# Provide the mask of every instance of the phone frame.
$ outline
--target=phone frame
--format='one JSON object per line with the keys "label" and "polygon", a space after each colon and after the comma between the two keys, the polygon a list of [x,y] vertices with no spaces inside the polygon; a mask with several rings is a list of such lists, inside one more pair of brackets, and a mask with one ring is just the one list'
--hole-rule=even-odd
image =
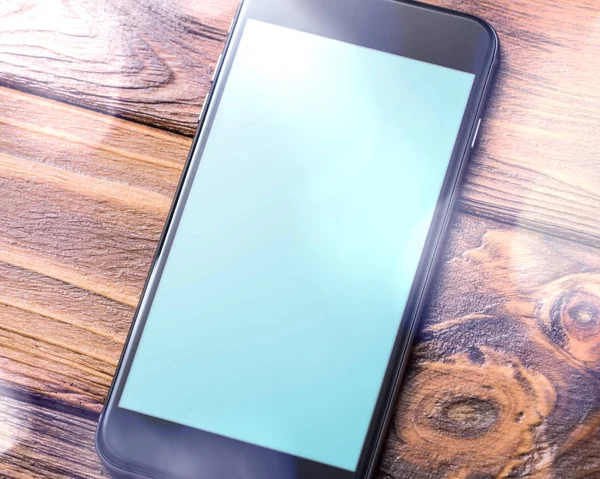
{"label": "phone frame", "polygon": [[[206,474],[173,476],[163,465],[149,463],[157,458],[140,461],[140,452],[131,444],[131,436],[144,434],[151,449],[168,445],[170,454],[177,455],[183,452],[188,444],[208,443],[221,451],[230,451],[245,457],[252,456],[251,461],[265,463],[265,471],[278,467],[291,467],[294,472],[290,477],[298,479],[365,479],[373,476],[396,398],[398,394],[423,305],[423,300],[432,280],[432,270],[437,262],[441,250],[439,246],[445,236],[458,188],[466,169],[467,160],[476,136],[499,57],[499,41],[493,27],[478,18],[445,9],[404,0],[375,0],[408,8],[422,22],[427,23],[429,15],[437,14],[439,22],[447,23],[447,30],[437,34],[442,37],[450,32],[458,33],[467,26],[480,30],[487,39],[485,48],[469,44],[468,54],[457,57],[459,69],[465,70],[470,61],[476,76],[449,164],[427,238],[370,423],[356,471],[350,472],[208,433],[120,408],[118,402],[182,213],[226,82],[221,80],[227,76],[243,31],[243,26],[248,18],[271,19],[271,23],[282,24],[276,19],[281,0],[245,0],[240,5],[232,22],[223,53],[217,63],[211,87],[199,117],[199,123],[143,292],[99,422],[96,437],[96,448],[106,468],[120,476],[137,477],[226,477],[214,471]],[[285,0],[289,4],[319,2],[336,9],[341,1],[347,6],[366,9],[360,14],[371,13],[374,0]],[[436,61],[423,60],[456,69],[457,64],[449,65],[443,49],[429,41],[429,55],[434,55]],[[352,37],[350,43],[365,44],[372,32],[360,39],[362,31],[356,25],[342,30]],[[310,15],[303,19],[301,15],[292,20],[293,28],[314,33]],[[274,477],[258,471],[252,477]],[[360,15],[349,13],[347,17],[356,20]],[[394,42],[401,41],[392,39],[390,45],[396,54]],[[114,452],[124,448],[130,450],[121,454]],[[353,23],[342,17],[341,22]],[[127,456],[138,458],[132,461]]]}

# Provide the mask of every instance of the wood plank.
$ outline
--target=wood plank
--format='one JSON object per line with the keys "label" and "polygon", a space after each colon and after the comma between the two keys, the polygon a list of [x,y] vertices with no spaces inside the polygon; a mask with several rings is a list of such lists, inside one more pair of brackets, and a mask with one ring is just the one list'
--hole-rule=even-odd
{"label": "wood plank", "polygon": [[0,8],[0,61],[3,66],[0,72],[0,84],[104,112],[189,135],[194,133],[201,104],[209,86],[216,60],[222,48],[230,21],[238,4],[235,0],[207,0],[200,2],[186,2],[182,0],[152,0],[134,1],[106,0],[91,3],[54,0],[35,2],[20,0],[3,4]]}
{"label": "wood plank", "polygon": [[0,126],[4,134],[0,135],[0,189],[5,213],[0,218],[0,261],[37,272],[131,306],[135,306],[159,237],[191,140],[132,123],[0,88],[0,100],[5,107],[0,114]]}
{"label": "wood plank", "polygon": [[381,477],[442,478],[503,477],[568,478],[597,477],[600,467],[600,258],[597,249],[459,215],[456,219],[426,316],[403,393],[399,399],[396,414],[381,465]]}
{"label": "wood plank", "polygon": [[[465,184],[461,205],[465,211],[509,223],[562,235],[594,245],[600,245],[600,220],[596,212],[600,206],[600,198],[596,186],[600,180],[596,159],[600,146],[600,90],[596,89],[600,63],[600,28],[596,19],[600,12],[600,4],[594,0],[559,2],[548,0],[513,1],[435,0],[436,4],[480,15],[493,23],[499,31],[503,47],[503,56],[497,85],[480,134],[481,140]],[[0,30],[0,60],[5,66],[0,73],[0,83],[190,135],[195,129],[197,116],[210,82],[210,76],[235,8],[235,0],[213,0],[196,4],[163,1],[121,2],[106,0],[92,9],[82,3],[53,0],[52,2],[12,3],[0,12],[6,26]]]}
{"label": "wood plank", "polygon": [[105,180],[158,193],[170,198],[177,183],[191,143],[190,139],[114,118],[0,87],[0,152],[81,175],[86,178]]}
{"label": "wood plank", "polygon": [[0,224],[0,382],[67,404],[99,412],[124,341],[191,140],[151,128],[21,93],[0,88],[0,101],[5,107],[0,112],[0,188],[4,210]]}
{"label": "wood plank", "polygon": [[100,464],[94,449],[94,439],[95,421],[74,416],[23,402],[10,397],[0,397],[0,475],[1,479],[62,478],[74,478],[89,479],[107,477]]}
{"label": "wood plank", "polygon": [[133,309],[63,282],[0,262],[0,383],[57,401],[95,412],[99,412],[112,378],[133,314]]}
{"label": "wood plank", "polygon": [[600,24],[597,19],[600,14],[600,3],[594,0],[580,0],[572,2],[556,2],[552,0],[530,0],[526,2],[487,0],[482,1],[434,0],[437,4],[478,15],[490,21],[498,31],[502,46],[502,58],[496,85],[480,133],[480,141],[465,183],[461,205],[466,211],[534,229],[562,235],[595,245],[600,245],[600,195],[597,186],[600,181],[600,170],[597,159],[600,148],[600,91],[597,87],[600,70]]}

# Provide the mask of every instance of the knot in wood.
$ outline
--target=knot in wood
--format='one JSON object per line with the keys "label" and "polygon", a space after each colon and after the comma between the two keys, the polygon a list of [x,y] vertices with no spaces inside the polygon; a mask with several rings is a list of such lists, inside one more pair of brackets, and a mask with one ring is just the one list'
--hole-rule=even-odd
{"label": "knot in wood", "polygon": [[536,312],[538,324],[547,337],[570,355],[577,361],[593,368],[600,362],[600,283],[597,275],[579,274],[549,285],[550,295],[542,301]]}
{"label": "knot in wood", "polygon": [[489,431],[490,427],[498,421],[500,412],[498,404],[493,401],[473,396],[475,397],[456,397],[441,403],[437,412],[431,417],[432,427],[435,427],[449,435],[460,438],[475,438],[485,434]]}
{"label": "knot in wood", "polygon": [[473,363],[467,354],[454,355],[438,362],[421,363],[417,372],[407,382],[394,423],[395,451],[402,459],[418,466],[441,471],[448,467],[466,476],[500,477],[525,463],[535,464],[533,440],[537,430],[551,411],[556,399],[554,390],[548,379],[538,372],[525,368],[518,359],[488,348],[481,347],[481,361]]}

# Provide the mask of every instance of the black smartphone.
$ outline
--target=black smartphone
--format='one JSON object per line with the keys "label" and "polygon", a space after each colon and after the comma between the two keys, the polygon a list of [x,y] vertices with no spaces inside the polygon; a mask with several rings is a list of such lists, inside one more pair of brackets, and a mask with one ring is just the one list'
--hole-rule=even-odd
{"label": "black smartphone", "polygon": [[498,37],[487,23],[471,16],[411,2],[387,0],[246,0],[239,8],[200,118],[198,131],[95,437],[98,452],[109,471],[131,477],[224,479],[360,479],[372,477],[404,369],[423,298],[467,158],[474,143],[499,53]]}

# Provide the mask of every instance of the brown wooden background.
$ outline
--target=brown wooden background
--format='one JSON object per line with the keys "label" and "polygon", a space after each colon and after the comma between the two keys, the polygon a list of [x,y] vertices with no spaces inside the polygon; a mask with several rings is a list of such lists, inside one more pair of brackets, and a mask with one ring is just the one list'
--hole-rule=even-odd
{"label": "brown wooden background", "polygon": [[[0,477],[99,478],[103,473],[93,449],[93,432],[168,208],[226,32],[236,6],[235,0],[4,0],[0,2],[0,376]],[[600,478],[600,2],[596,0],[436,0],[439,4],[480,15],[497,27],[504,50],[499,76],[454,219],[443,262],[380,467],[379,478],[487,479],[505,477],[545,479]]]}

